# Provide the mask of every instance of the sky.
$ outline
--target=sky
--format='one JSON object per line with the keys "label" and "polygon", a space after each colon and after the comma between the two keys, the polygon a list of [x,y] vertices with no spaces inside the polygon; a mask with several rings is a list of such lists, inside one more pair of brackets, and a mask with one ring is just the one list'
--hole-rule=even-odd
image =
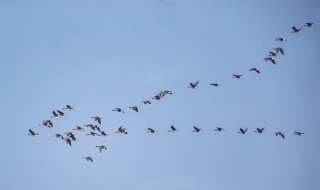
{"label": "sky", "polygon": [[[320,2],[315,0],[226,1],[218,0],[71,0],[42,1],[0,0],[0,60],[1,108],[0,112],[2,136],[0,140],[0,186],[5,189],[80,189],[158,190],[185,189],[253,190],[286,189],[296,190],[305,189],[319,189],[320,170],[319,127],[320,99],[319,71],[320,29]],[[101,129],[111,135],[106,138],[85,136],[90,131],[84,124],[96,123],[91,117],[96,115],[103,117]],[[86,132],[74,132],[79,140],[70,146],[61,140],[50,137],[56,133],[64,134],[77,126],[83,126]],[[55,126],[51,129],[37,125],[50,117],[53,111],[60,110],[68,104],[75,108],[60,119],[52,119]],[[274,47],[284,47],[285,55],[276,56],[276,65],[263,60]],[[159,101],[150,99],[162,90],[169,90],[173,92]],[[127,127],[128,135],[115,134],[119,126]],[[301,34],[290,34],[292,26],[303,28]],[[200,81],[197,89],[186,88],[190,82]],[[254,134],[256,127],[265,127],[265,134]],[[40,136],[34,139],[27,135],[30,128]],[[96,145],[106,145],[108,150],[99,153]],[[181,131],[174,133],[167,133],[172,124]],[[239,128],[248,128],[248,135],[238,134]],[[310,28],[302,27],[307,22],[314,22],[317,26]],[[192,133],[193,125],[203,129],[201,133]],[[93,156],[94,163],[84,161],[83,156]],[[159,132],[151,135],[146,132],[148,126]],[[281,130],[285,135],[285,140],[273,134]],[[261,74],[247,71],[254,67],[260,68]],[[124,114],[111,111],[117,107],[124,108]],[[129,110],[129,106],[140,107],[139,113]],[[221,126],[227,131],[219,133],[212,130]],[[243,79],[233,79],[232,74],[243,74]],[[144,105],[141,101],[147,99],[152,100],[152,105]],[[294,131],[305,132],[304,136],[293,136]],[[288,38],[286,42],[274,41],[279,37]],[[221,87],[212,87],[209,83],[221,83]]]}

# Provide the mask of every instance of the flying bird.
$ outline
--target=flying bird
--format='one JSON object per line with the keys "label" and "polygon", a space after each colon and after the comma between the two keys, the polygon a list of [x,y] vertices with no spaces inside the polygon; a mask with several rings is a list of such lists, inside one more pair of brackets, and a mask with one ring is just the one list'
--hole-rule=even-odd
{"label": "flying bird", "polygon": [[301,33],[302,28],[298,29],[294,26],[293,25],[292,30],[290,33],[298,34]]}
{"label": "flying bird", "polygon": [[278,54],[273,52],[269,52],[269,56],[274,57],[278,55]]}
{"label": "flying bird", "polygon": [[62,140],[63,140],[68,144],[71,146],[72,146],[71,141],[71,139],[67,137],[66,138],[62,138]]}
{"label": "flying bird", "polygon": [[260,74],[260,69],[258,68],[252,68],[248,71],[254,71],[259,74]]}
{"label": "flying bird", "polygon": [[305,23],[304,26],[307,27],[314,27],[315,25],[315,23]]}
{"label": "flying bird", "polygon": [[89,132],[91,133],[85,135],[90,136],[98,136],[100,135],[94,132]]}
{"label": "flying bird", "polygon": [[150,133],[156,133],[157,131],[153,129],[149,128],[148,128],[147,132]]}
{"label": "flying bird", "polygon": [[256,128],[256,131],[253,132],[258,133],[260,134],[264,133],[264,131],[265,127],[261,128]]}
{"label": "flying bird", "polygon": [[127,133],[126,128],[122,128],[122,127],[121,125],[118,129],[118,131],[114,133],[116,133],[121,135],[125,134],[128,134],[128,131]]}
{"label": "flying bird", "polygon": [[151,101],[147,100],[142,100],[144,101],[140,101],[143,102],[145,104],[151,104]]}
{"label": "flying bird", "polygon": [[247,134],[248,134],[247,130],[249,130],[247,128],[245,129],[240,128],[240,131],[238,133],[246,135]]}
{"label": "flying bird", "polygon": [[300,136],[304,136],[304,133],[302,132],[294,132],[294,135]]}
{"label": "flying bird", "polygon": [[172,124],[170,131],[169,129],[168,132],[175,133],[179,131],[180,130],[176,129]]}
{"label": "flying bird", "polygon": [[38,137],[39,135],[40,134],[33,132],[30,128],[29,130],[29,134],[28,135],[32,137]]}
{"label": "flying bird", "polygon": [[107,134],[103,131],[99,132],[102,133],[98,135],[102,137],[107,137],[111,134]]}
{"label": "flying bird", "polygon": [[139,108],[136,106],[135,106],[128,107],[134,111],[138,112],[140,108]]}
{"label": "flying bird", "polygon": [[58,138],[62,138],[64,137],[60,134],[55,134],[53,135],[51,136],[53,137]]}
{"label": "flying bird", "polygon": [[218,128],[214,129],[214,131],[220,131],[218,132],[224,131],[226,130],[220,127],[216,127]]}
{"label": "flying bird", "polygon": [[120,108],[116,108],[111,111],[120,112],[124,113],[124,111]]}
{"label": "flying bird", "polygon": [[81,131],[85,131],[82,127],[78,126],[72,130]]}
{"label": "flying bird", "polygon": [[223,86],[221,84],[217,83],[210,83],[209,85],[217,87],[219,86]]}
{"label": "flying bird", "polygon": [[279,52],[283,55],[284,55],[284,48],[278,47],[273,49],[276,51],[277,55]]}
{"label": "flying bird", "polygon": [[198,81],[194,83],[189,83],[189,84],[188,88],[197,89],[198,87],[198,85],[199,81]]}
{"label": "flying bird", "polygon": [[100,127],[99,129],[98,125],[92,124],[86,124],[83,126],[89,127],[93,130],[97,129],[100,133]]}
{"label": "flying bird", "polygon": [[233,74],[232,78],[240,79],[244,77],[243,76],[242,74],[238,75],[239,74]]}
{"label": "flying bird", "polygon": [[279,42],[287,41],[287,39],[285,38],[276,38],[275,41],[281,41]]}
{"label": "flying bird", "polygon": [[192,127],[194,128],[193,132],[201,132],[203,130],[200,128],[195,127],[197,126]]}
{"label": "flying bird", "polygon": [[53,122],[50,120],[45,120],[40,124],[38,125],[41,126],[46,126],[50,128],[53,127]]}
{"label": "flying bird", "polygon": [[88,156],[82,158],[86,159],[86,161],[90,161],[93,162],[93,158]]}
{"label": "flying bird", "polygon": [[58,119],[62,117],[54,111],[51,113],[54,114],[50,117],[53,118]]}
{"label": "flying bird", "polygon": [[284,133],[280,132],[276,132],[274,133],[277,137],[279,135],[280,136],[284,139],[285,138]]}
{"label": "flying bird", "polygon": [[107,147],[105,145],[101,145],[99,146],[95,146],[99,149],[100,153],[101,153],[103,149],[107,150]]}
{"label": "flying bird", "polygon": [[62,117],[66,115],[64,112],[57,110],[57,111],[60,117],[61,116]]}
{"label": "flying bird", "polygon": [[73,110],[74,112],[74,107],[73,109],[70,105],[66,105],[66,107],[62,109],[68,111],[72,111]]}
{"label": "flying bird", "polygon": [[99,123],[101,126],[101,121],[103,118],[99,116],[92,116],[94,117],[90,117]]}
{"label": "flying bird", "polygon": [[268,61],[270,61],[274,64],[276,64],[275,59],[274,57],[268,57],[263,59],[267,62]]}

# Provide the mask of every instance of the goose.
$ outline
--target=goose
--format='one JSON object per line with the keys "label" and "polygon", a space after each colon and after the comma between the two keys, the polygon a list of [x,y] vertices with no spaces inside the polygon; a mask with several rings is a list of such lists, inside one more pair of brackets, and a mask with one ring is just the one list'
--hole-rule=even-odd
{"label": "goose", "polygon": [[258,133],[260,134],[264,133],[264,131],[265,127],[261,128],[256,128],[256,131],[253,132]]}
{"label": "goose", "polygon": [[315,25],[315,23],[305,23],[304,26],[307,27],[314,27]]}
{"label": "goose", "polygon": [[197,126],[192,127],[194,128],[193,132],[201,132],[203,130],[200,128],[195,127]]}
{"label": "goose", "polygon": [[66,105],[66,107],[61,109],[64,109],[62,110],[70,111],[74,111],[74,107],[73,109],[70,105]]}
{"label": "goose", "polygon": [[217,83],[210,83],[209,85],[217,87],[219,86],[223,86],[221,84]]}
{"label": "goose", "polygon": [[72,146],[71,141],[71,139],[67,137],[66,138],[62,138],[62,140],[63,140],[68,144],[71,146]]}
{"label": "goose", "polygon": [[198,81],[194,83],[189,83],[189,86],[187,88],[197,89],[198,87],[198,85],[199,81]]}
{"label": "goose", "polygon": [[172,91],[166,90],[159,92],[161,93],[161,97],[163,97],[167,94],[168,94],[172,95],[173,94]]}
{"label": "goose", "polygon": [[157,100],[161,100],[161,96],[162,95],[158,94],[153,97],[151,98]]}
{"label": "goose", "polygon": [[66,115],[64,112],[57,110],[58,113],[61,117]]}
{"label": "goose", "polygon": [[51,136],[53,137],[58,138],[62,138],[64,137],[60,134],[55,134],[53,135]]}
{"label": "goose", "polygon": [[93,162],[93,158],[88,156],[84,157],[83,157],[86,161],[90,161]]}
{"label": "goose", "polygon": [[66,132],[64,133],[68,136],[66,137],[71,137],[69,138],[73,141],[77,141],[80,139],[78,139],[74,136],[75,134],[71,132]]}
{"label": "goose", "polygon": [[128,131],[127,133],[126,128],[122,128],[122,127],[121,125],[118,129],[118,131],[114,133],[116,133],[121,135],[125,134],[128,134]]}
{"label": "goose", "polygon": [[294,26],[293,25],[292,30],[290,33],[298,34],[301,33],[302,28],[298,29]]}
{"label": "goose", "polygon": [[41,126],[46,126],[50,128],[53,127],[53,122],[50,120],[45,120],[40,124],[38,125]]}
{"label": "goose", "polygon": [[157,131],[153,129],[149,128],[148,128],[147,132],[150,133],[156,133]]}
{"label": "goose", "polygon": [[99,150],[101,154],[103,149],[107,150],[107,147],[105,145],[99,145],[101,146],[96,146]]}
{"label": "goose", "polygon": [[107,137],[111,134],[107,134],[103,131],[99,132],[102,133],[98,135],[102,137]]}
{"label": "goose", "polygon": [[274,133],[277,137],[279,135],[284,139],[285,138],[284,133],[280,132],[276,132]]}
{"label": "goose", "polygon": [[216,127],[218,128],[214,129],[214,131],[220,131],[218,132],[224,131],[226,130],[220,127]]}
{"label": "goose", "polygon": [[72,130],[81,131],[85,131],[82,127],[78,126]]}
{"label": "goose", "polygon": [[111,111],[120,112],[124,113],[124,111],[120,108],[116,108]]}
{"label": "goose", "polygon": [[247,134],[248,134],[247,130],[249,130],[247,128],[245,129],[240,128],[240,131],[238,133],[246,135]]}
{"label": "goose", "polygon": [[28,135],[32,137],[38,137],[39,135],[40,134],[33,132],[30,128],[29,130],[29,134]]}
{"label": "goose", "polygon": [[283,55],[284,55],[284,48],[278,47],[273,49],[276,51],[277,55],[279,52]]}
{"label": "goose", "polygon": [[144,101],[140,101],[143,102],[145,104],[151,104],[151,101],[147,100],[142,100]]}
{"label": "goose", "polygon": [[238,75],[239,74],[233,74],[232,78],[240,79],[244,77],[243,76],[242,74]]}
{"label": "goose", "polygon": [[92,116],[94,117],[90,117],[99,123],[101,126],[101,121],[103,118],[99,116]]}
{"label": "goose", "polygon": [[94,132],[89,132],[91,133],[85,135],[90,136],[98,136],[100,135]]}
{"label": "goose", "polygon": [[294,132],[294,135],[300,136],[304,136],[304,133],[302,132]]}
{"label": "goose", "polygon": [[86,124],[83,126],[89,127],[93,130],[97,129],[100,133],[100,127],[99,129],[98,125],[90,124]]}
{"label": "goose", "polygon": [[287,39],[285,38],[276,38],[275,41],[279,41],[284,42],[282,41],[287,41]]}
{"label": "goose", "polygon": [[180,130],[176,129],[172,124],[170,131],[169,129],[168,132],[175,133],[179,131]]}
{"label": "goose", "polygon": [[62,117],[54,111],[51,113],[54,114],[50,117],[53,118],[58,119]]}
{"label": "goose", "polygon": [[269,56],[272,57],[274,57],[278,55],[278,54],[273,52],[269,52]]}
{"label": "goose", "polygon": [[276,64],[275,59],[274,57],[267,57],[263,59],[267,62],[268,61],[270,61],[274,64]]}
{"label": "goose", "polygon": [[134,111],[138,112],[140,108],[139,108],[136,106],[135,106],[128,107]]}
{"label": "goose", "polygon": [[248,71],[254,71],[259,74],[260,74],[260,69],[258,68],[252,68]]}

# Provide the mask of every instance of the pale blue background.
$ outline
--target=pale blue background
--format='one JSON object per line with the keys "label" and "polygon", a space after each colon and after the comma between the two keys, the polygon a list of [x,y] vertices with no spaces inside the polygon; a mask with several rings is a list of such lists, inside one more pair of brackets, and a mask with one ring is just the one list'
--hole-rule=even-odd
{"label": "pale blue background", "polygon": [[[0,189],[26,190],[76,189],[171,190],[175,189],[192,190],[196,189],[209,190],[261,190],[280,189],[301,190],[320,190],[320,151],[319,147],[320,131],[319,121],[320,101],[319,69],[320,27],[304,28],[300,35],[290,34],[291,26],[302,27],[305,22],[314,22],[320,25],[320,0],[271,0],[267,1],[245,0],[161,0],[58,0],[52,1],[30,0],[0,0],[0,34],[1,92]],[[52,138],[51,134],[69,131],[76,126],[95,122],[90,117],[96,115],[103,116],[102,127],[104,131],[113,135],[105,139],[98,137],[88,137],[78,131],[76,137],[81,139],[70,147],[61,140]],[[60,120],[54,120],[54,129],[37,126],[41,121],[49,118],[53,110],[61,109],[67,104],[74,106],[76,110]],[[276,66],[263,60],[273,48],[279,46],[285,48],[285,56],[278,56]],[[139,101],[149,99],[160,91],[173,90],[173,95],[149,105],[144,105]],[[128,128],[129,136],[119,136],[114,133],[120,125]],[[266,126],[266,134],[258,135],[253,133],[254,128]],[[40,134],[40,138],[31,138],[27,135],[29,127]],[[189,82],[200,81],[198,90],[186,88]],[[169,125],[174,125],[181,131],[176,134],[168,134]],[[105,144],[109,149],[101,154],[94,146]],[[250,129],[247,136],[236,134],[240,127]],[[282,131],[287,135],[285,140],[274,136],[274,131]],[[194,125],[204,129],[202,134],[196,134],[191,132]],[[133,104],[142,108],[138,114],[127,108]],[[261,67],[261,75],[247,71],[252,67]],[[245,78],[240,80],[231,79],[233,73],[244,74]],[[110,111],[116,107],[124,107],[125,115]],[[145,133],[148,126],[160,132],[154,135]],[[82,156],[93,155],[94,163],[85,162]],[[225,128],[225,133],[214,133],[213,129],[218,126]],[[292,136],[295,130],[305,132],[305,137]],[[223,86],[217,88],[207,85],[212,82],[220,82]],[[285,37],[289,40],[283,43],[274,41],[278,37]]]}

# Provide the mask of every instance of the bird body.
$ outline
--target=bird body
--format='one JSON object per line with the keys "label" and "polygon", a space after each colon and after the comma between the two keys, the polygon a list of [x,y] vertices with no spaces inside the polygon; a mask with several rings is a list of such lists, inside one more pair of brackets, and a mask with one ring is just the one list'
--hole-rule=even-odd
{"label": "bird body", "polygon": [[302,132],[294,132],[294,135],[300,136],[304,136],[304,133]]}
{"label": "bird body", "polygon": [[201,132],[203,130],[200,128],[195,127],[197,126],[192,127],[194,128],[193,132]]}
{"label": "bird body", "polygon": [[240,128],[240,131],[238,133],[245,135],[249,133],[247,131],[248,129],[247,128],[245,129]]}
{"label": "bird body", "polygon": [[103,149],[107,150],[107,147],[105,145],[99,145],[101,146],[96,146],[99,150],[101,154]]}
{"label": "bird body", "polygon": [[275,132],[275,135],[278,136],[278,135],[282,137],[284,139],[285,138],[284,133],[280,132]]}
{"label": "bird body", "polygon": [[147,132],[150,133],[156,133],[157,131],[153,129],[149,128],[148,128]]}
{"label": "bird body", "polygon": [[29,130],[29,134],[28,135],[32,137],[38,137],[39,135],[40,134],[33,132],[30,128]]}
{"label": "bird body", "polygon": [[188,88],[195,89],[199,88],[198,87],[198,85],[199,81],[198,81],[194,83],[189,83],[189,84]]}
{"label": "bird body", "polygon": [[292,31],[289,33],[297,34],[301,33],[302,28],[297,29],[294,25],[292,28]]}
{"label": "bird body", "polygon": [[64,109],[62,110],[70,111],[74,111],[74,107],[73,109],[70,105],[66,105],[66,107],[61,109]]}
{"label": "bird body", "polygon": [[88,156],[82,158],[86,159],[86,161],[90,161],[93,162],[93,158]]}
{"label": "bird body", "polygon": [[175,133],[179,131],[180,130],[176,129],[172,124],[170,131],[169,129],[168,132]]}
{"label": "bird body", "polygon": [[260,74],[260,69],[258,68],[252,68],[248,71],[254,71],[259,74]]}

